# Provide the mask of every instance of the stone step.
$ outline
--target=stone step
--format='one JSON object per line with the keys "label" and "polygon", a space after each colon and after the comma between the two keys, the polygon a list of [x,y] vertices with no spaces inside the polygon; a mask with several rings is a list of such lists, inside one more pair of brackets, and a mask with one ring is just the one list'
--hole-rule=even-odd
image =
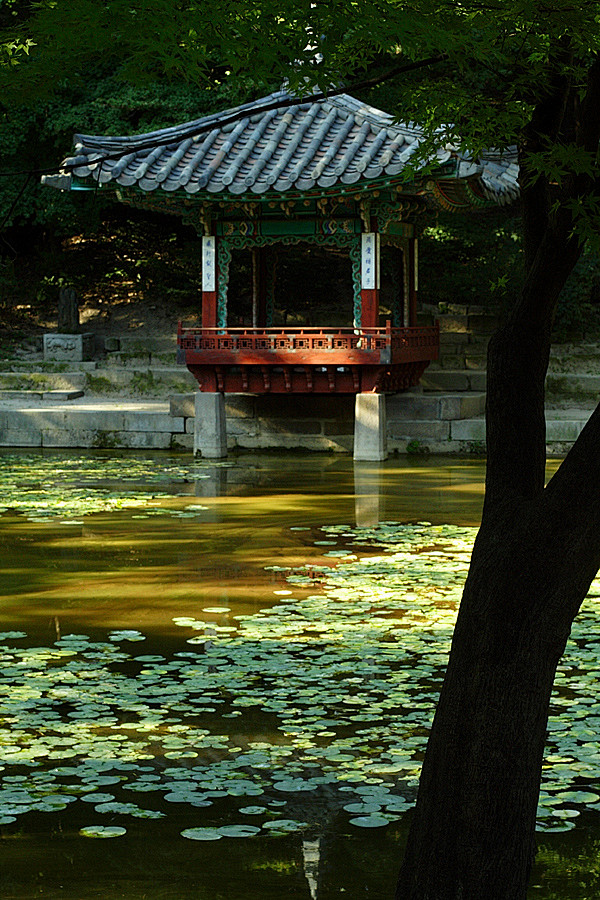
{"label": "stone step", "polygon": [[439,359],[428,368],[435,370],[474,370],[481,371],[485,370],[487,363],[487,353],[484,351],[475,347],[471,350],[467,350],[456,352],[454,348],[446,346],[441,344]]}
{"label": "stone step", "polygon": [[572,373],[600,374],[600,345],[596,343],[583,343],[579,344],[564,344],[554,345],[551,350],[549,369],[553,374]]}
{"label": "stone step", "polygon": [[8,372],[0,373],[0,390],[45,392],[58,390],[65,391],[85,391],[86,395],[105,396],[118,396],[125,394],[140,397],[168,398],[170,394],[196,390],[196,380],[184,366],[159,366],[129,369],[105,367],[68,372]]}
{"label": "stone step", "polygon": [[17,447],[73,447],[106,449],[117,448],[178,449],[191,447],[191,436],[186,434],[185,419],[170,416],[167,402],[113,402],[102,405],[97,402],[76,401],[72,404],[41,405],[32,407],[0,408],[0,446]]}
{"label": "stone step", "polygon": [[[546,379],[546,387],[547,399],[551,403],[560,398],[587,401],[600,399],[600,374],[592,374],[569,372],[549,372]],[[485,370],[478,371],[474,370],[448,369],[438,369],[430,366],[425,372],[421,379],[420,386],[427,392],[443,391],[450,392],[475,391],[485,391],[487,376]]]}
{"label": "stone step", "polygon": [[98,362],[98,367],[107,368],[125,368],[129,369],[133,368],[162,367],[172,367],[176,365],[176,350],[163,352],[142,350],[136,351],[119,351],[107,353],[102,360]]}
{"label": "stone step", "polygon": [[87,371],[54,372],[50,371],[21,371],[17,372],[0,372],[0,390],[9,391],[22,391],[45,392],[58,390],[63,391],[83,391],[85,388],[87,375]]}
{"label": "stone step", "polygon": [[3,374],[18,373],[30,373],[34,372],[55,374],[59,374],[67,372],[82,372],[93,371],[98,367],[99,362],[95,360],[87,361],[60,361],[44,360],[42,354],[31,354],[30,356],[13,359],[0,359],[0,370]]}
{"label": "stone step", "polygon": [[600,400],[600,374],[563,373],[549,372],[546,378],[546,388],[547,396],[550,400],[563,397],[575,400]]}
{"label": "stone step", "polygon": [[420,310],[425,313],[437,316],[445,314],[460,315],[477,315],[494,314],[489,307],[479,304],[462,304],[442,302],[438,303],[433,303],[423,302],[420,306]]}
{"label": "stone step", "polygon": [[78,399],[84,396],[83,390],[57,390],[45,391],[23,390],[0,390],[0,401],[25,401],[62,402]]}
{"label": "stone step", "polygon": [[[413,452],[427,452],[428,448],[435,452],[444,452],[444,446],[450,452],[459,452],[461,447],[471,452],[475,449],[483,450],[486,438],[485,420],[483,416],[465,419],[449,420],[403,419],[397,418],[387,421],[391,441],[402,443],[409,442],[416,444]],[[589,416],[589,412],[572,410],[562,411],[546,410],[546,442],[550,449],[562,453],[577,439]]]}
{"label": "stone step", "polygon": [[[112,341],[118,341],[118,346],[109,343],[109,347],[113,346],[115,350],[126,353],[139,353],[160,354],[169,352],[176,353],[177,347],[177,336],[174,332],[173,334],[157,337],[145,337],[142,335],[126,336],[122,336]],[[105,346],[107,350],[106,343],[105,339]]]}
{"label": "stone step", "polygon": [[440,334],[449,333],[455,333],[470,334],[474,333],[490,335],[498,328],[499,320],[497,316],[489,314],[470,315],[466,314],[462,315],[449,313],[443,313],[436,318],[439,323]]}
{"label": "stone step", "polygon": [[125,394],[138,397],[159,398],[167,398],[174,393],[183,393],[197,388],[197,383],[193,375],[183,366],[175,366],[161,367],[154,367],[132,369],[114,368],[99,368],[93,373],[87,373],[85,389],[87,394],[108,396]]}

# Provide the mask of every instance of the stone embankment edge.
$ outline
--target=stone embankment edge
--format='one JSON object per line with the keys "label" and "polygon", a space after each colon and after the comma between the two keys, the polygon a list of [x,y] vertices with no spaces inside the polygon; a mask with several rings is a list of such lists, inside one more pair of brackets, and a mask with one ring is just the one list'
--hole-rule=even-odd
{"label": "stone embankment edge", "polygon": [[[55,399],[39,399],[0,401],[0,447],[10,448],[153,449],[192,452],[194,425],[193,395],[178,395],[167,401],[95,401],[80,397],[62,403]],[[228,396],[227,401],[227,437],[229,450],[297,450],[351,453],[353,444],[352,403],[340,404],[335,417],[324,407],[314,410],[307,402],[295,404],[296,416],[282,414],[261,415],[252,397]],[[464,455],[485,453],[485,422],[482,415],[456,419],[450,417],[455,408],[453,399],[439,404],[438,413],[446,418],[407,418],[399,407],[388,416],[388,447],[390,454],[447,454]],[[590,414],[589,410],[572,410],[561,413],[549,412],[547,424],[548,453],[563,456],[577,437]]]}

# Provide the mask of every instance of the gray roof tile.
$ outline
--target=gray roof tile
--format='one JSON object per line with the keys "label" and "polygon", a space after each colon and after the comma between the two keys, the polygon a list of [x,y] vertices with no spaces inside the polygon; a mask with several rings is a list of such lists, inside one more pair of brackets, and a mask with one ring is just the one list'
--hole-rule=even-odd
{"label": "gray roof tile", "polygon": [[[323,100],[299,99],[291,106],[292,97],[284,90],[251,103],[177,126],[134,137],[75,135],[75,154],[63,163],[78,177],[154,190],[240,194],[269,194],[295,189],[311,190],[401,174],[422,143],[423,132],[411,123],[398,123],[389,115],[345,94]],[[475,161],[447,150],[436,153],[431,161],[441,163],[455,157],[457,177],[477,180],[484,195],[498,202],[510,202],[518,196],[516,154],[491,151]],[[263,107],[285,101],[286,106],[267,110]],[[53,176],[44,178],[51,185]]]}

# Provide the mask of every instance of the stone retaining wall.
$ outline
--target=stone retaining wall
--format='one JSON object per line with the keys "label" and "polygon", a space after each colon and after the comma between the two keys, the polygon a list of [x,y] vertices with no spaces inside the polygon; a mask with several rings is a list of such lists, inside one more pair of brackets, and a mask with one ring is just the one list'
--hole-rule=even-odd
{"label": "stone retaining wall", "polygon": [[[82,397],[59,403],[59,398],[43,393],[42,398],[30,396],[26,404],[17,395],[0,403],[0,447],[173,449],[192,453],[194,440],[194,394],[174,396],[170,401],[89,401]],[[352,453],[354,439],[354,396],[261,396],[227,395],[226,400],[227,440],[229,450],[282,449]],[[482,453],[485,448],[485,424],[483,416],[483,395],[438,395],[398,394],[387,397],[388,453],[453,453],[457,454]],[[564,455],[585,424],[590,410],[549,411],[547,421],[548,450],[556,455]]]}
{"label": "stone retaining wall", "polygon": [[[228,450],[300,449],[352,453],[354,440],[354,413],[355,399],[353,395],[292,395],[226,395],[225,400]],[[387,412],[388,452],[410,452],[461,453],[479,451],[485,438],[483,419],[477,419],[468,427],[465,417],[481,416],[484,408],[484,395],[457,395],[430,396],[412,393],[387,395]],[[185,437],[181,442],[191,448],[194,429],[194,395],[171,398],[171,413],[185,420]]]}

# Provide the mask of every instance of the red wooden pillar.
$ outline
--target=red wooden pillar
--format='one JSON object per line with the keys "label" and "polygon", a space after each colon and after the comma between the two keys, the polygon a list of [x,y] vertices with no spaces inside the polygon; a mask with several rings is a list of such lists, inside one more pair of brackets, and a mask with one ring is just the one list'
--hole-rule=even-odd
{"label": "red wooden pillar", "polygon": [[202,328],[217,328],[217,240],[216,236],[203,236],[202,241]]}
{"label": "red wooden pillar", "polygon": [[374,232],[361,234],[361,328],[377,328],[379,324],[379,271],[380,267],[379,258],[379,234]]}

